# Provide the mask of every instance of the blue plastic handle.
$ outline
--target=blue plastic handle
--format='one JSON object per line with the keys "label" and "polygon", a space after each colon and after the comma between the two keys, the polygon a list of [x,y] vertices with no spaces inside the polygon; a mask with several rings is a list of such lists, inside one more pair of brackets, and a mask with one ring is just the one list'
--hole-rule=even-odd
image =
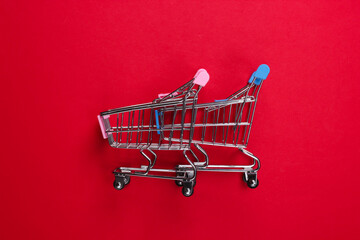
{"label": "blue plastic handle", "polygon": [[254,77],[255,79],[254,84],[257,85],[259,85],[263,79],[264,80],[265,80],[270,72],[270,70],[269,66],[265,64],[261,64],[258,68],[252,75],[249,80],[249,83],[253,82]]}
{"label": "blue plastic handle", "polygon": [[229,99],[223,99],[219,100],[215,100],[215,102],[219,102],[226,101]]}
{"label": "blue plastic handle", "polygon": [[[248,82],[248,83],[252,83],[254,79],[255,72],[253,72]],[[256,81],[256,80],[255,79],[255,81]]]}
{"label": "blue plastic handle", "polygon": [[[155,114],[156,124],[157,129],[159,129],[160,129],[159,119],[159,115],[158,110],[155,110]],[[158,130],[157,133],[158,134],[160,134],[160,131]]]}

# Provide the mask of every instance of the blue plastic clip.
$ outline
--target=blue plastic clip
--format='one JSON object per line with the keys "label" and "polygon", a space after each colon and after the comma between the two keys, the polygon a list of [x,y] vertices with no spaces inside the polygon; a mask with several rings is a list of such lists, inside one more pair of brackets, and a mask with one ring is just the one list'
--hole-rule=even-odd
{"label": "blue plastic clip", "polygon": [[[158,110],[155,110],[155,114],[156,124],[157,129],[159,129],[160,129],[159,118],[159,114]],[[160,131],[158,130],[157,133],[158,134],[160,134]]]}

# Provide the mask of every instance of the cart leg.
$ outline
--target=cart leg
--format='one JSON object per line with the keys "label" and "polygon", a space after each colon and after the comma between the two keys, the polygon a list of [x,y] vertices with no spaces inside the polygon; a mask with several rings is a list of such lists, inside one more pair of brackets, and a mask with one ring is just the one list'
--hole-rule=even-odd
{"label": "cart leg", "polygon": [[261,163],[260,165],[260,161],[255,155],[248,151],[242,148],[239,148],[239,150],[247,156],[253,159],[254,161],[254,167],[256,162],[257,167],[256,165],[256,168],[253,169],[254,172],[256,172],[260,169]]}
{"label": "cart leg", "polygon": [[245,171],[243,175],[243,179],[247,184],[249,188],[255,188],[259,185],[259,181],[257,177],[257,172],[260,168],[260,160],[250,152],[244,149],[240,148],[239,148],[245,155],[251,157],[254,161],[254,167],[256,164],[256,168],[254,168],[249,171]]}
{"label": "cart leg", "polygon": [[194,145],[204,156],[205,160],[204,162],[200,162],[201,165],[202,163],[201,167],[207,167],[209,163],[209,158],[207,154],[203,148],[199,145],[195,143]]}
{"label": "cart leg", "polygon": [[186,175],[182,184],[182,192],[184,196],[188,197],[192,196],[192,195],[194,191],[194,187],[196,183],[196,179],[197,171],[195,164],[190,160],[186,153],[188,151],[184,149],[183,154],[185,158],[191,166],[192,170],[186,170],[184,174]]}
{"label": "cart leg", "polygon": [[149,164],[145,173],[143,173],[143,175],[147,175],[152,167],[154,166],[157,158],[157,155],[150,149],[146,149],[147,150],[153,155],[153,161],[146,153],[145,155],[144,149],[141,149],[140,152],[145,158],[148,162]]}

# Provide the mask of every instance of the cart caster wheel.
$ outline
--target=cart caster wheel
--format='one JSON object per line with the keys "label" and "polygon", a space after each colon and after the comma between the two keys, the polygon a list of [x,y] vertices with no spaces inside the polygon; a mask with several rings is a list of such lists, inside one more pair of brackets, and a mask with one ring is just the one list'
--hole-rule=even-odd
{"label": "cart caster wheel", "polygon": [[124,180],[125,185],[128,185],[130,182],[130,176],[126,176],[125,175]]}
{"label": "cart caster wheel", "polygon": [[183,186],[183,182],[179,180],[175,180],[175,184],[180,187]]}
{"label": "cart caster wheel", "polygon": [[193,192],[194,192],[194,188],[192,187],[185,187],[185,185],[182,189],[182,193],[185,197],[189,197],[192,196]]}
{"label": "cart caster wheel", "polygon": [[255,174],[248,174],[248,181],[246,181],[245,176],[245,174],[243,174],[243,179],[247,184],[249,188],[256,188],[259,184],[259,180],[257,179],[257,175]]}
{"label": "cart caster wheel", "polygon": [[247,182],[248,187],[251,188],[256,188],[259,184],[259,180],[251,179],[251,180]]}
{"label": "cart caster wheel", "polygon": [[124,188],[125,186],[125,181],[122,179],[118,180],[119,181],[115,180],[113,184],[113,185],[116,190],[120,190]]}

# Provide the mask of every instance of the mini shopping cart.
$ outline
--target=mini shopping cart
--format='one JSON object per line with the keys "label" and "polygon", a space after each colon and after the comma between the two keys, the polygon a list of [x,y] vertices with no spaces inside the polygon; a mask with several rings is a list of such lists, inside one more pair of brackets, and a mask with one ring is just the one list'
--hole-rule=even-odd
{"label": "mini shopping cart", "polygon": [[[101,112],[98,118],[103,137],[108,140],[111,147],[122,149],[137,149],[147,161],[148,165],[142,165],[138,168],[128,167],[119,167],[114,170],[115,179],[114,184],[115,189],[122,190],[130,181],[130,176],[138,176],[174,180],[177,185],[182,187],[182,194],[187,197],[193,194],[198,171],[229,172],[242,172],[244,180],[251,189],[258,186],[257,172],[260,168],[260,160],[246,149],[248,142],[259,92],[264,79],[269,75],[270,68],[263,63],[251,76],[246,86],[236,92],[224,100],[201,104],[197,104],[199,91],[206,85],[209,79],[208,73],[203,69],[198,70],[193,79],[170,93],[160,95],[152,102],[124,107]],[[237,148],[244,154],[252,159],[252,165],[211,165],[207,154],[201,145],[206,145]],[[186,162],[171,169],[163,169],[155,168],[157,157],[155,150],[177,150],[183,152]]]}

